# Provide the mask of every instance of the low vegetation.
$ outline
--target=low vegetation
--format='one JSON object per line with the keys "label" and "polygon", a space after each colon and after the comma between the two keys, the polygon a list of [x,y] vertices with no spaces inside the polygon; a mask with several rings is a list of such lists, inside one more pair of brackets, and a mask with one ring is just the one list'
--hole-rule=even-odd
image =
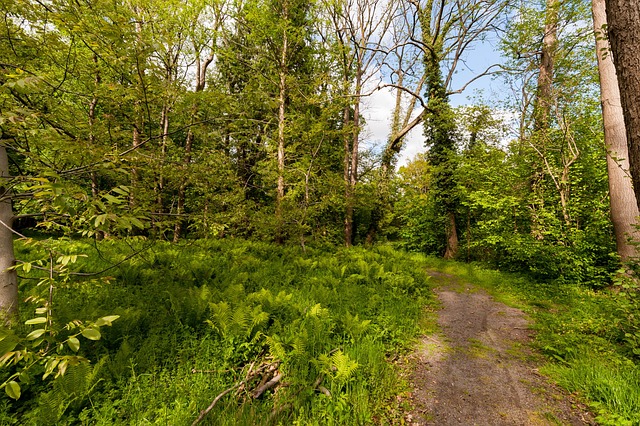
{"label": "low vegetation", "polygon": [[[54,380],[41,380],[47,366],[40,362],[28,367],[26,374],[17,375],[23,395],[17,400],[2,398],[0,423],[29,425],[64,424],[157,424],[190,425],[201,415],[204,424],[229,425],[250,424],[392,424],[398,413],[396,395],[405,390],[392,361],[408,348],[419,331],[423,308],[432,302],[422,257],[398,252],[388,247],[319,250],[281,247],[264,243],[236,241],[193,241],[180,245],[142,240],[101,241],[60,241],[56,249],[69,255],[82,254],[73,266],[74,273],[88,274],[118,265],[97,277],[70,275],[68,281],[55,284],[52,319],[59,327],[41,346],[65,342],[59,349],[60,355],[81,356],[92,361],[69,367],[64,375]],[[68,344],[71,333],[64,325],[74,321],[88,321],[118,315],[110,327],[101,327],[101,340],[78,338],[78,348]],[[35,301],[47,290],[31,279],[48,275],[34,264],[28,273],[21,270],[23,293]],[[39,243],[21,244],[17,256],[25,262],[49,256]],[[2,381],[28,366],[18,363],[2,370]],[[25,325],[15,333],[25,336],[38,325]],[[24,308],[21,322],[30,321],[34,311]],[[216,399],[209,413],[202,413]]]}

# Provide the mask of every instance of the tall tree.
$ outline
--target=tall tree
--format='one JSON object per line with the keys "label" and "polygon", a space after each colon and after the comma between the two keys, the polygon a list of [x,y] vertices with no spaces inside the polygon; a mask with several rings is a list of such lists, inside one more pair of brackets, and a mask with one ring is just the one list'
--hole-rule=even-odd
{"label": "tall tree", "polygon": [[607,29],[615,66],[618,78],[626,129],[630,168],[637,204],[640,209],[640,104],[638,100],[640,93],[640,47],[640,2],[625,0],[606,0]]}
{"label": "tall tree", "polygon": [[592,0],[592,8],[596,50],[599,72],[605,143],[607,148],[607,166],[609,181],[609,194],[611,206],[611,217],[616,238],[617,251],[623,261],[637,256],[636,246],[630,243],[630,238],[637,240],[639,236],[636,227],[639,213],[631,180],[628,174],[629,166],[626,132],[618,82],[616,70],[609,52],[609,44],[606,37],[607,20],[606,19],[605,0]]}
{"label": "tall tree", "polygon": [[18,292],[17,275],[16,270],[11,268],[15,265],[15,258],[13,244],[13,233],[12,228],[14,217],[12,206],[11,187],[11,178],[9,170],[9,164],[6,146],[4,144],[4,137],[0,141],[0,324],[5,323],[10,323],[17,317],[18,307]]}
{"label": "tall tree", "polygon": [[344,156],[343,161],[343,176],[345,188],[345,212],[344,227],[345,245],[350,246],[354,238],[354,210],[356,202],[356,189],[358,182],[359,155],[361,132],[364,121],[361,114],[361,105],[365,92],[365,87],[379,71],[381,52],[379,48],[390,27],[395,8],[395,1],[342,0],[327,3],[326,7],[333,25],[334,36],[339,54],[337,55],[343,85],[342,94],[346,98],[343,109],[343,127],[346,131],[343,137]]}
{"label": "tall tree", "polygon": [[[383,48],[387,54],[384,63],[385,69],[390,71],[390,78],[383,86],[396,89],[396,99],[389,136],[383,151],[378,207],[381,211],[375,214],[370,229],[369,238],[377,229],[377,224],[388,201],[384,199],[391,175],[390,170],[403,146],[404,139],[409,132],[427,119],[432,122],[424,126],[432,126],[434,114],[439,116],[441,112],[430,109],[436,104],[448,104],[449,95],[463,93],[471,83],[494,72],[498,65],[493,64],[475,74],[457,87],[453,87],[454,76],[474,48],[494,35],[510,4],[509,0],[494,0],[490,1],[466,0],[461,2],[445,1],[415,1],[401,2],[394,24],[391,45]],[[446,225],[447,256],[453,256],[455,243],[454,230],[455,218],[447,213]],[[434,71],[438,67],[440,75],[437,79],[444,90],[434,90],[436,82]],[[430,98],[437,93],[441,98],[438,102]],[[439,122],[447,113],[443,111],[443,115],[434,121]],[[453,202],[454,197],[444,197]]]}

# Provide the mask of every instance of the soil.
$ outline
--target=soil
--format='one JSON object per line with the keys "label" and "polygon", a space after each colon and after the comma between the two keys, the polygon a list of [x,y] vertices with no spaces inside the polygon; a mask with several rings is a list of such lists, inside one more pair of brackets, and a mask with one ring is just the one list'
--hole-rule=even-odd
{"label": "soil", "polygon": [[442,305],[438,315],[438,323],[441,331],[434,335],[423,337],[418,348],[410,357],[409,379],[412,387],[410,402],[413,409],[405,418],[408,425],[491,425],[596,425],[592,415],[570,395],[552,384],[536,370],[541,360],[529,346],[533,333],[529,327],[530,321],[522,311],[499,303],[482,290],[444,274],[432,272],[432,277],[439,286],[435,291]]}

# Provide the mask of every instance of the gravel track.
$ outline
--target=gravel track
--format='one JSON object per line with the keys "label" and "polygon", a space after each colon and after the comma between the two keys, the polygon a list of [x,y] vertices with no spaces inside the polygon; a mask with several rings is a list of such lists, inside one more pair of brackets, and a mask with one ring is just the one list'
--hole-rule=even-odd
{"label": "gravel track", "polygon": [[528,347],[532,334],[527,317],[522,311],[497,302],[483,291],[447,275],[433,272],[433,279],[442,286],[435,290],[442,306],[438,314],[439,334],[424,337],[415,353],[410,357],[409,378],[413,388],[410,399],[414,410],[405,417],[409,425],[463,425],[467,426],[476,425],[595,425],[592,415],[569,395],[550,383],[536,371],[536,362],[541,360]]}

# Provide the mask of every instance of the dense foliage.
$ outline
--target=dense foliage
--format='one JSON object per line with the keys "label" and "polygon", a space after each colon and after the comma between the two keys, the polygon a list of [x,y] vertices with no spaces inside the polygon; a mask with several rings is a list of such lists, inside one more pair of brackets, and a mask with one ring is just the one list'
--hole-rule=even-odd
{"label": "dense foliage", "polygon": [[[92,282],[77,276],[56,288],[52,317],[57,325],[108,315],[120,315],[111,327],[102,327],[103,338],[98,341],[81,339],[77,354],[94,361],[71,368],[52,384],[41,379],[45,366],[38,364],[29,367],[31,380],[22,383],[23,397],[16,402],[4,397],[0,417],[3,424],[191,424],[219,393],[248,377],[250,365],[273,364],[282,375],[281,386],[270,389],[258,399],[253,396],[257,383],[250,382],[221,399],[206,419],[208,425],[265,424],[270,418],[273,424],[393,424],[397,398],[404,388],[391,361],[403,353],[419,331],[424,307],[432,303],[426,273],[420,266],[420,259],[383,246],[373,250],[353,249],[306,250],[278,247],[273,244],[198,240],[178,245],[137,240],[100,242],[70,241],[61,243],[58,249],[67,253],[85,253],[88,257],[78,259],[74,269],[85,274],[118,264],[100,279]],[[30,278],[47,273],[33,269],[25,277],[22,289],[25,295],[39,295],[43,290]],[[38,245],[20,245],[19,258],[32,261],[47,255]],[[32,310],[23,308],[23,321],[32,317]],[[3,368],[2,381],[15,369]],[[54,337],[64,341],[66,330]],[[134,251],[139,255],[123,262]],[[75,354],[66,345],[64,353]]]}

